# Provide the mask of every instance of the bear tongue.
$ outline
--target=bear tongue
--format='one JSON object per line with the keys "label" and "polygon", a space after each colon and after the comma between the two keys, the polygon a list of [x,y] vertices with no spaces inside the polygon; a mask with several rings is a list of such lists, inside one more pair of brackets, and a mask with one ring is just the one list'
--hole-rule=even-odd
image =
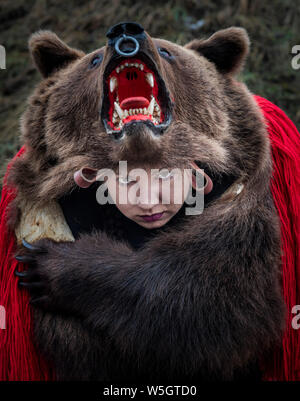
{"label": "bear tongue", "polygon": [[140,108],[144,108],[144,107],[148,108],[149,104],[149,100],[147,98],[139,96],[140,97],[129,97],[124,99],[120,104],[120,105],[123,110],[127,109]]}

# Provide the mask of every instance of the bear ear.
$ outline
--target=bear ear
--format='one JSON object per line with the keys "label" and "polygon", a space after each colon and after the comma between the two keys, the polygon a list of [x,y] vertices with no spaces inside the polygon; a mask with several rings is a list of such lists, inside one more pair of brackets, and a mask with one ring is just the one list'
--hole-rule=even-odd
{"label": "bear ear", "polygon": [[48,77],[55,71],[65,66],[69,63],[84,56],[83,52],[70,47],[60,40],[56,34],[50,31],[38,31],[31,36],[29,40],[29,49],[34,62],[43,77]]}
{"label": "bear ear", "polygon": [[236,27],[233,27],[218,31],[206,40],[195,39],[185,45],[184,47],[195,51],[202,55],[215,64],[218,70],[223,73],[236,73],[240,71],[249,51],[250,42],[249,37],[245,29]]}

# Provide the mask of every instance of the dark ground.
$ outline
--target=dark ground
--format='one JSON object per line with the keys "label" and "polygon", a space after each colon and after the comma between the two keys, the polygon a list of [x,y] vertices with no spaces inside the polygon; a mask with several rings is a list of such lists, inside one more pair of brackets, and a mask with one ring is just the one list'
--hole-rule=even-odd
{"label": "dark ground", "polygon": [[252,43],[251,52],[244,71],[240,78],[246,82],[252,92],[265,97],[282,108],[293,121],[300,127],[300,69],[294,70],[291,65],[292,55],[291,50],[294,45],[300,45],[300,0],[248,0],[232,1],[216,0],[163,1],[152,0],[148,2],[143,1],[121,0],[62,1],[56,0],[0,0],[0,44],[6,48],[6,70],[0,70],[0,168],[5,166],[7,159],[11,158],[19,147],[19,119],[25,107],[26,99],[40,78],[32,65],[27,48],[27,42],[30,34],[40,29],[51,29],[70,45],[88,52],[104,45],[106,40],[105,34],[109,27],[118,22],[130,20],[141,23],[151,36],[171,40],[182,45],[194,38],[207,37],[216,31],[233,25],[244,27],[248,31]]}

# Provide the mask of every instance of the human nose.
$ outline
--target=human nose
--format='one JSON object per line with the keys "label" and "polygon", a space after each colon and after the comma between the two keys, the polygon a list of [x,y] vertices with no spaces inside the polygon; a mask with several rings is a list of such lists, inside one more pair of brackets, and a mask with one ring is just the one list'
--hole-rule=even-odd
{"label": "human nose", "polygon": [[151,210],[155,205],[160,203],[161,195],[159,182],[156,180],[149,180],[148,182],[142,183],[139,187],[138,206],[139,204],[140,208],[146,211],[151,211]]}

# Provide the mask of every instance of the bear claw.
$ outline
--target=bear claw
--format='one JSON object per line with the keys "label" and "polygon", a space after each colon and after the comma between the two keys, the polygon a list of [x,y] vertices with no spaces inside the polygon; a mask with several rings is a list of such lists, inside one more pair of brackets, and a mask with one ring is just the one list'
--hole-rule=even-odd
{"label": "bear claw", "polygon": [[23,238],[22,241],[23,246],[29,250],[31,251],[35,251],[41,253],[39,252],[44,252],[44,250],[40,247],[36,247],[38,246],[33,245],[28,242]]}
{"label": "bear claw", "polygon": [[14,274],[17,276],[22,278],[27,277],[28,274],[25,270],[25,272],[20,272],[17,270],[15,270]]}
{"label": "bear claw", "polygon": [[32,257],[25,255],[19,255],[15,256],[15,259],[20,262],[24,263],[28,263],[33,262],[33,261]]}

